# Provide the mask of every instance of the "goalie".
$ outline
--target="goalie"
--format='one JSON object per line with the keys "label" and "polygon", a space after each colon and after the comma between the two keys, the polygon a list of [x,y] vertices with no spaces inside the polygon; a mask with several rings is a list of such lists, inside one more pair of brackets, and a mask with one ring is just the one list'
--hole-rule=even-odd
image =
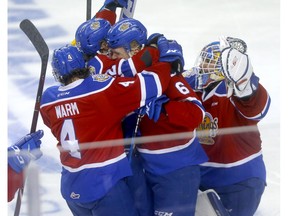
{"label": "goalie", "polygon": [[[247,53],[247,46],[245,42],[237,38],[225,37],[220,37],[218,41],[210,43],[202,49],[194,67],[190,71],[186,71],[182,74],[196,91],[201,99],[206,112],[205,119],[200,125],[197,130],[200,142],[208,155],[209,161],[201,165],[201,173],[202,177],[200,187],[204,191],[210,189],[215,190],[221,199],[224,206],[231,216],[251,216],[256,212],[266,185],[266,172],[262,154],[260,133],[257,127],[258,122],[263,119],[269,110],[270,98],[264,87],[259,83],[259,79],[254,72],[250,59]],[[226,129],[228,133],[222,133],[221,129]],[[195,214],[200,216],[201,209]],[[235,129],[242,129],[240,132]]]}

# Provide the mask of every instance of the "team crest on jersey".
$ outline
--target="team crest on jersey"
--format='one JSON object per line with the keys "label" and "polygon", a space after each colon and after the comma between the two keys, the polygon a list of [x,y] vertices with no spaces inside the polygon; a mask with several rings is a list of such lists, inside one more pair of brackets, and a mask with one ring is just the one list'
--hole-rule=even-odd
{"label": "team crest on jersey", "polygon": [[206,112],[205,115],[205,117],[201,124],[198,126],[197,130],[197,134],[199,138],[199,142],[202,144],[211,145],[213,145],[215,142],[213,138],[217,135],[218,127],[218,118],[214,118],[213,120],[213,116],[210,113]]}
{"label": "team crest on jersey", "polygon": [[90,24],[90,28],[93,30],[96,30],[100,28],[100,26],[101,26],[99,21],[95,21],[97,22],[93,22]]}
{"label": "team crest on jersey", "polygon": [[131,23],[127,22],[124,23],[119,26],[119,31],[122,31],[123,32],[127,30],[131,25]]}
{"label": "team crest on jersey", "polygon": [[103,82],[109,79],[111,77],[109,75],[105,74],[97,74],[92,76],[94,81]]}

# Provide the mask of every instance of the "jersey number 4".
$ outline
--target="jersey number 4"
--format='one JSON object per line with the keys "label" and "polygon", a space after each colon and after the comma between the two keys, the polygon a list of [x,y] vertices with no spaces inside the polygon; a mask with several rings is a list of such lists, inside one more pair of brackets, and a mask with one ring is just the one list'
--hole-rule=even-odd
{"label": "jersey number 4", "polygon": [[63,123],[61,131],[60,140],[62,146],[64,150],[69,151],[69,152],[71,156],[76,158],[81,159],[81,154],[79,151],[80,148],[79,147],[78,140],[76,139],[74,127],[72,119],[65,119],[64,123]]}

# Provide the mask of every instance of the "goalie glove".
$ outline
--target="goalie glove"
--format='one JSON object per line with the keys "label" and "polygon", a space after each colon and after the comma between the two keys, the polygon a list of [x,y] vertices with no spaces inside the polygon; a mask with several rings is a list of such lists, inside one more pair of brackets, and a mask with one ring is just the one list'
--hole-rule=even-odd
{"label": "goalie glove", "polygon": [[235,49],[239,51],[244,54],[245,53],[247,52],[247,44],[242,40],[238,38],[228,37],[224,36],[220,36],[219,39],[220,45],[220,49],[221,51],[225,49],[226,48],[230,47]]}
{"label": "goalie glove", "polygon": [[17,143],[9,147],[8,148],[8,163],[11,168],[18,173],[19,173],[29,164],[31,160],[35,160],[41,157],[42,153],[40,149],[41,142],[41,138],[42,138],[44,134],[43,130],[38,130],[38,131],[28,134],[20,139]]}
{"label": "goalie glove", "polygon": [[[227,81],[227,97],[229,97],[233,94],[239,98],[244,98],[249,97],[257,90],[258,86],[259,79],[253,72],[253,68],[250,61],[249,56],[244,52],[248,49],[244,41],[241,47],[241,42],[237,41],[239,45],[235,45],[233,42],[229,42],[229,38],[221,37],[220,42],[221,55],[220,57],[224,75]],[[238,39],[234,39],[237,40],[242,40]],[[231,37],[230,40],[231,41]]]}

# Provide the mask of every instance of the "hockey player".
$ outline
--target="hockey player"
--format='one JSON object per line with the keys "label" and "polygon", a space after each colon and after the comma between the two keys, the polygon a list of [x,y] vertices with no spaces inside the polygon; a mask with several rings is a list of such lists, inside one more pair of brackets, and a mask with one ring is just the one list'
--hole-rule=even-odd
{"label": "hockey player", "polygon": [[23,137],[13,145],[8,148],[8,202],[12,201],[16,192],[19,188],[23,188],[24,184],[24,175],[23,171],[29,164],[31,160],[36,160],[42,156],[42,152],[40,151],[41,139],[44,134],[43,130],[39,130],[35,132],[28,134]]}
{"label": "hockey player", "polygon": [[[150,102],[165,91],[170,81],[170,65],[166,63],[160,63],[146,69],[148,71],[133,78],[114,78],[105,74],[89,76],[89,72],[85,67],[84,58],[75,46],[68,46],[54,50],[52,61],[53,74],[62,86],[53,86],[46,89],[42,97],[40,112],[44,122],[49,128],[58,141],[57,145],[60,151],[60,157],[62,165],[61,190],[62,195],[74,215],[109,215],[122,216],[137,215],[130,192],[125,182],[125,178],[131,175],[131,169],[122,145],[113,146],[112,140],[123,138],[121,123],[123,118],[130,112]],[[101,141],[107,141],[107,145],[103,146],[96,145]],[[93,145],[84,145],[92,142]]]}
{"label": "hockey player", "polygon": [[[153,116],[149,116],[145,115],[140,122],[140,132],[142,136],[147,136],[186,132],[191,132],[190,137],[180,138],[177,140],[170,140],[162,142],[156,141],[149,143],[142,144],[136,148],[140,155],[150,189],[152,193],[153,211],[153,215],[170,215],[177,216],[194,215],[198,189],[200,181],[200,175],[199,164],[207,161],[207,157],[200,144],[196,136],[195,130],[203,119],[204,113],[201,103],[194,92],[179,73],[181,73],[184,65],[184,61],[181,46],[175,41],[169,41],[159,33],[152,36],[148,43],[151,49],[158,47],[160,54],[160,61],[165,61],[171,63],[171,80],[168,88],[163,95],[153,102],[153,106],[149,106],[148,113],[152,107],[155,111]],[[143,48],[146,39],[138,39],[141,32],[146,31],[141,22],[134,19],[123,19],[112,26],[107,35],[107,40],[109,48],[111,48],[111,57],[114,59],[128,59],[138,54],[147,47]],[[131,74],[127,74],[122,71],[122,75],[127,76],[136,75],[138,71],[133,69]],[[155,42],[152,46],[152,41]]]}
{"label": "hockey player", "polygon": [[197,92],[206,110],[205,118],[198,128],[199,139],[209,158],[209,161],[201,165],[201,190],[214,189],[220,197],[223,204],[231,216],[252,216],[256,211],[259,204],[266,185],[266,172],[262,154],[260,133],[257,127],[258,122],[265,117],[269,109],[270,102],[270,98],[264,87],[259,83],[259,79],[255,74],[249,57],[247,53],[247,47],[245,42],[239,39],[228,37],[220,37],[218,41],[212,42],[203,48],[192,70],[183,73],[186,79]]}
{"label": "hockey player", "polygon": [[[123,59],[110,58],[107,54],[108,49],[106,39],[107,32],[110,28],[110,23],[104,19],[97,18],[86,22],[84,24],[80,25],[75,34],[76,44],[78,49],[83,52],[87,61],[87,66],[91,74],[101,74],[106,73],[113,76],[121,76],[122,73],[127,73],[132,74],[132,71],[141,71],[155,63],[159,62],[159,52],[157,48],[149,47],[140,50],[136,55],[131,56],[131,58]],[[139,162],[139,158],[135,158],[130,161],[133,173],[133,177],[128,177],[127,182],[135,196],[134,198],[139,214],[144,216],[153,214],[151,208],[150,209],[148,202],[145,178],[141,165]],[[137,115],[135,119],[135,114],[129,114],[127,118],[123,122],[123,133],[125,138],[132,138],[137,118]],[[145,44],[147,37],[147,32],[145,27],[141,25],[141,29],[138,27],[137,38],[134,39],[138,41],[139,44]],[[126,151],[128,152],[129,147],[127,145]]]}

